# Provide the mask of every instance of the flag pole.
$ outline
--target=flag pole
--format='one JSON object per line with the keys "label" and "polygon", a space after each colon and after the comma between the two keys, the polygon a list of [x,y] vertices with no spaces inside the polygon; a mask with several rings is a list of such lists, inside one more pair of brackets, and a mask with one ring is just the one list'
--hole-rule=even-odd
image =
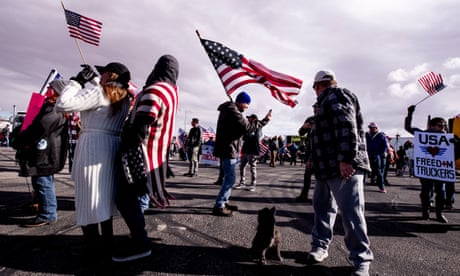
{"label": "flag pole", "polygon": [[432,96],[430,95],[427,96],[418,102],[413,106],[415,106],[419,104],[424,101],[430,97]]}
{"label": "flag pole", "polygon": [[[432,95],[429,95],[424,98],[415,104],[415,106],[424,101],[430,97],[436,94],[430,94]],[[438,91],[437,91],[436,95],[437,94],[442,90],[448,86],[443,85],[443,87]]]}
{"label": "flag pole", "polygon": [[[74,38],[76,45],[79,51],[81,57],[84,64],[87,64],[87,62],[84,55],[83,54],[82,50],[78,41],[76,38]],[[61,2],[62,7],[65,13],[66,10],[65,7],[62,1]]]}
{"label": "flag pole", "polygon": [[[198,30],[195,30],[196,33],[200,41],[200,45],[201,43],[201,38],[200,34]],[[226,94],[230,100],[231,101],[233,102],[233,100],[230,95],[229,96],[226,92]],[[220,81],[221,79],[222,84],[223,84],[222,80],[219,76]],[[213,71],[216,71],[216,75],[217,73],[217,71],[215,70]],[[224,84],[224,88],[225,90],[225,86]]]}
{"label": "flag pole", "polygon": [[42,86],[39,93],[40,95],[44,95],[49,84],[52,80],[54,80],[57,75],[58,74],[56,69],[53,68],[50,72],[48,76]]}

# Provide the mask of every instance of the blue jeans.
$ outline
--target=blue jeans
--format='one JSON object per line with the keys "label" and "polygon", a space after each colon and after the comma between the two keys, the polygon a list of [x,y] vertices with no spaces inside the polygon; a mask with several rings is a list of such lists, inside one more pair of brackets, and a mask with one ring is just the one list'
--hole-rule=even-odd
{"label": "blue jeans", "polygon": [[150,199],[148,194],[143,194],[145,195],[139,196],[139,203],[142,210],[143,211],[144,211],[149,208],[150,203]]}
{"label": "blue jeans", "polygon": [[385,175],[386,161],[386,157],[382,155],[371,156],[370,158],[372,173],[372,178],[376,177],[376,182],[379,189],[383,190],[385,187],[385,181],[384,177]]}
{"label": "blue jeans", "polygon": [[145,220],[143,212],[141,208],[140,198],[134,186],[136,184],[128,184],[125,179],[124,176],[120,176],[120,178],[117,188],[116,186],[115,199],[116,205],[121,215],[125,221],[130,231],[130,235],[132,239],[135,244],[140,246],[149,244],[149,240],[145,228]]}
{"label": "blue jeans", "polygon": [[220,208],[224,208],[226,203],[228,203],[229,199],[231,195],[232,188],[235,182],[236,177],[236,173],[235,171],[238,163],[238,159],[234,159],[222,158],[220,161],[222,166],[223,174],[223,182],[215,203],[215,207]]}
{"label": "blue jeans", "polygon": [[373,259],[373,254],[370,248],[370,243],[367,234],[367,226],[364,214],[364,207],[363,172],[357,171],[354,175],[347,180],[340,177],[328,179],[318,179],[314,189],[313,198],[313,205],[315,214],[314,219],[314,226],[312,230],[312,248],[321,248],[327,251],[333,237],[333,230],[338,208],[340,208],[345,233],[344,240],[349,253],[349,258],[357,267],[361,264],[369,264]]}
{"label": "blue jeans", "polygon": [[57,201],[55,192],[54,181],[54,175],[50,175],[46,176],[31,176],[32,186],[35,192],[35,198],[38,203],[38,211],[37,220],[42,221],[47,221],[52,222],[57,220]]}

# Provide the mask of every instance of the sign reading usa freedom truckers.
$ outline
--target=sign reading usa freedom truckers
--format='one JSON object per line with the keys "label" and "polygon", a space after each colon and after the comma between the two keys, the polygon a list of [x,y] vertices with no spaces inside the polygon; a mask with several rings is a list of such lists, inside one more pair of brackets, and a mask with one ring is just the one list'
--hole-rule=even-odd
{"label": "sign reading usa freedom truckers", "polygon": [[414,135],[414,173],[416,177],[431,179],[449,182],[455,182],[456,178],[455,168],[454,149],[453,138],[453,134],[449,133],[416,132],[415,132]]}

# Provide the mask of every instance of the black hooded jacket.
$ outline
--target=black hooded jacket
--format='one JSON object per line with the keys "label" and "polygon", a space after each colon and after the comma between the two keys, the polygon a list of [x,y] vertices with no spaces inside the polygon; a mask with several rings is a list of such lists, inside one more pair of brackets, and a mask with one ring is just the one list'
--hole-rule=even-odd
{"label": "black hooded jacket", "polygon": [[[152,71],[148,77],[144,86],[144,89],[156,83],[161,82],[166,82],[175,85],[178,77],[179,71],[179,64],[176,58],[171,55],[164,55],[159,58]],[[128,124],[125,124],[122,136],[122,143],[121,147],[124,148],[130,145],[138,145],[144,140],[147,135],[147,131],[149,126],[154,122],[154,118],[150,116],[136,116],[134,120],[132,125]],[[140,98],[141,94],[137,96]]]}
{"label": "black hooded jacket", "polygon": [[224,158],[233,159],[237,157],[239,153],[243,135],[249,132],[254,132],[258,129],[264,126],[267,122],[265,119],[261,121],[257,121],[253,123],[249,122],[238,109],[235,103],[229,101],[222,104],[218,107],[219,115],[217,124],[216,139],[213,155],[217,157]]}
{"label": "black hooded jacket", "polygon": [[67,126],[67,121],[63,114],[55,111],[54,104],[50,103],[44,103],[39,113],[30,125],[17,135],[15,146],[18,151],[18,155],[20,166],[19,176],[44,176],[51,175],[60,171],[64,166],[67,154],[68,137]]}

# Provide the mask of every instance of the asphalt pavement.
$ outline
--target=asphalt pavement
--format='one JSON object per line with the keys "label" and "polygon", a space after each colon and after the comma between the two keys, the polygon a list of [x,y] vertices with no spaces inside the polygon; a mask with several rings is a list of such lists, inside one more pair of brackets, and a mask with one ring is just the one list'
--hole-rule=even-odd
{"label": "asphalt pavement", "polygon": [[[83,239],[80,227],[75,225],[74,184],[66,168],[54,177],[58,202],[58,223],[37,228],[25,228],[20,225],[34,216],[22,207],[31,200],[30,179],[17,176],[18,167],[14,159],[14,150],[1,146],[0,151],[0,275],[350,275],[352,268],[347,258],[348,252],[343,241],[343,230],[339,214],[334,230],[335,234],[329,250],[329,256],[323,263],[312,265],[306,264],[306,254],[310,248],[313,213],[311,203],[296,203],[295,198],[300,192],[303,180],[303,168],[300,163],[293,167],[287,163],[272,168],[265,164],[258,164],[257,191],[233,190],[230,202],[240,208],[232,217],[218,217],[210,215],[219,187],[213,184],[217,177],[218,168],[206,166],[201,167],[197,177],[186,177],[188,163],[174,158],[170,162],[176,177],[168,179],[167,189],[177,198],[166,209],[150,208],[145,214],[148,233],[152,243],[152,255],[144,259],[121,264],[101,259],[88,262],[83,255]],[[370,268],[370,275],[460,275],[460,215],[458,203],[454,204],[454,209],[444,212],[450,223],[442,224],[434,220],[421,220],[421,213],[419,195],[420,185],[418,179],[409,176],[395,177],[392,171],[388,177],[391,186],[387,186],[388,194],[379,193],[376,186],[365,185],[366,215],[370,240],[375,259]],[[267,265],[260,265],[249,257],[247,253],[257,228],[257,211],[265,207],[276,207],[276,223],[282,234],[281,254],[284,262],[269,259]],[[129,233],[123,219],[119,216],[114,218],[115,246],[122,246]]]}

